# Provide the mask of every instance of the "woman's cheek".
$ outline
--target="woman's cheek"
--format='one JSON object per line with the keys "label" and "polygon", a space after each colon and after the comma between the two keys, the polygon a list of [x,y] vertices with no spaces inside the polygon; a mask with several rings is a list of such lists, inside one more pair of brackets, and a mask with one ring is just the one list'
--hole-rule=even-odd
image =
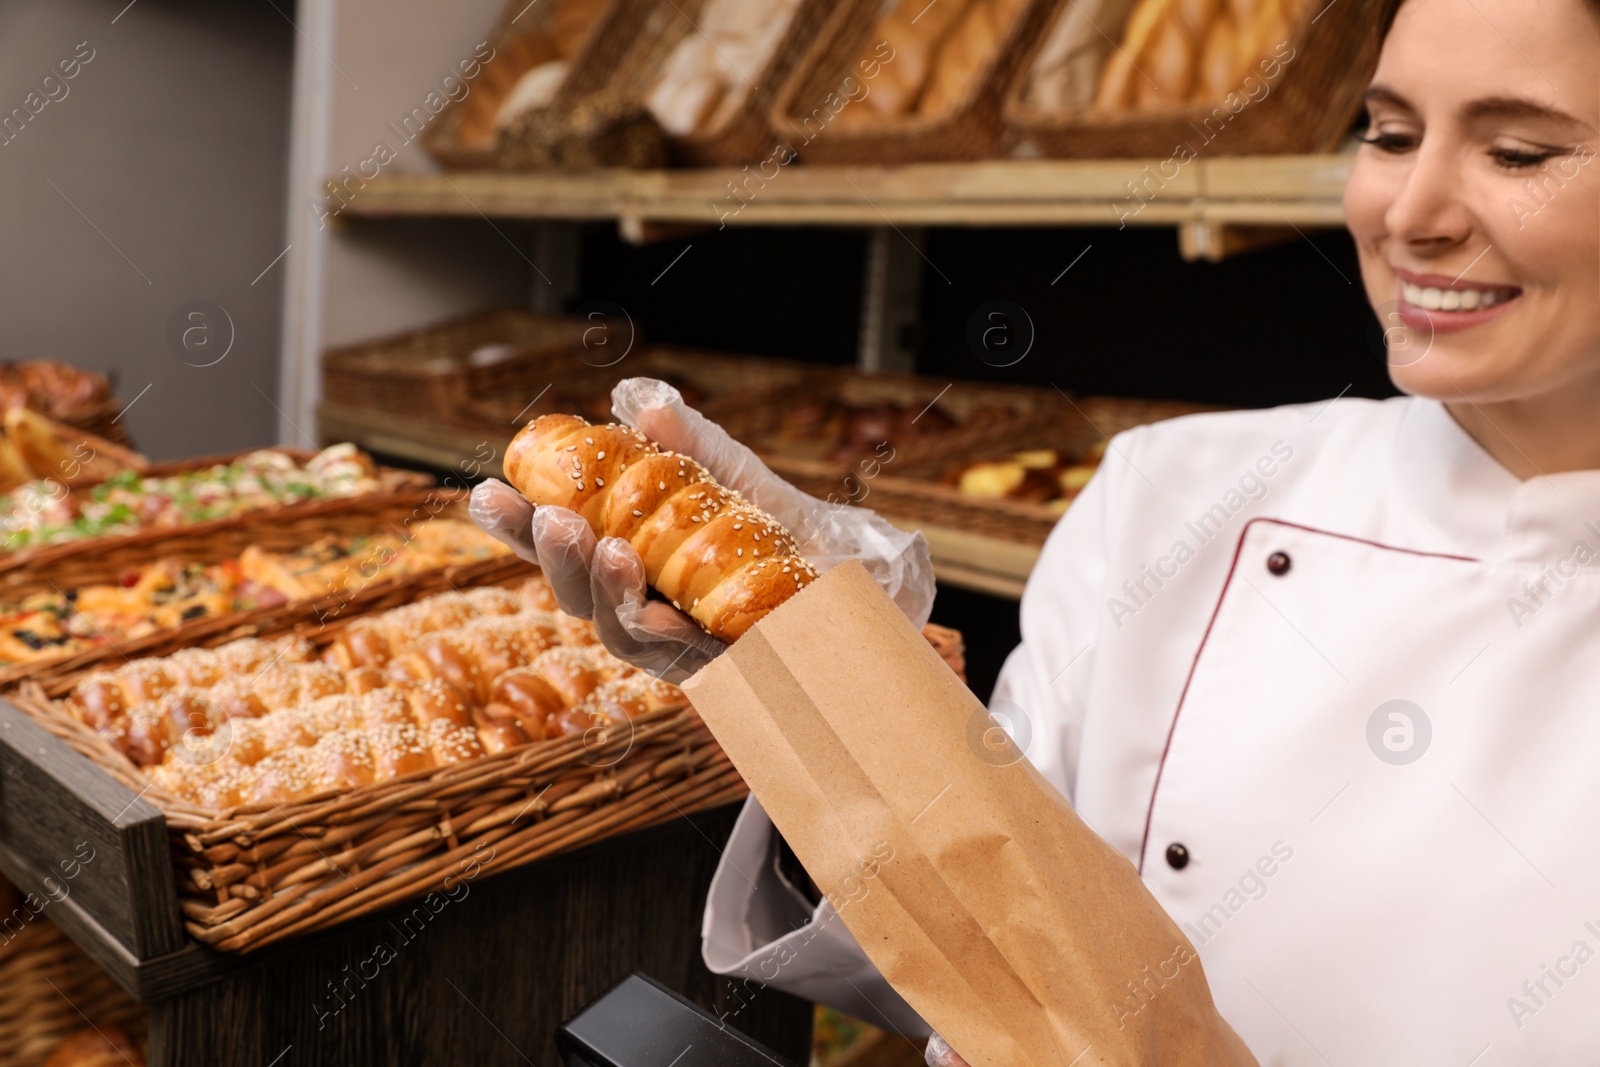
{"label": "woman's cheek", "polygon": [[1386,215],[1399,194],[1401,186],[1396,179],[1399,168],[1386,161],[1382,164],[1364,155],[1355,162],[1344,192],[1343,205],[1347,226],[1357,246],[1365,291],[1371,304],[1376,308],[1396,297],[1395,275],[1383,255],[1387,236]]}

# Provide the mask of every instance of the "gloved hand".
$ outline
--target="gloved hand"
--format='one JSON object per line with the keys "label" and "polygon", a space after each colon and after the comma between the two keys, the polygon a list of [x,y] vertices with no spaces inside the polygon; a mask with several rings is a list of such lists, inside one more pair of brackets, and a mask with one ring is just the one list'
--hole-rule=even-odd
{"label": "gloved hand", "polygon": [[[931,611],[935,588],[928,547],[922,535],[901,532],[871,511],[812,498],[771,472],[752,452],[684,402],[675,387],[653,379],[637,378],[620,381],[613,391],[613,410],[619,419],[643,432],[665,449],[690,456],[705,466],[716,480],[774,516],[797,538],[801,554],[822,572],[851,558],[859,560],[919,629]],[[586,520],[570,510],[550,507],[536,509],[506,484],[491,479],[473,490],[469,511],[479,526],[543,569],[564,612],[594,621],[601,640],[614,655],[672,682],[688,677],[726,648],[689,616],[661,600],[648,600],[643,563],[629,543],[613,537],[597,541]]]}
{"label": "gloved hand", "polygon": [[969,1067],[965,1062],[939,1035],[935,1034],[929,1037],[925,1050],[925,1061],[928,1067]]}

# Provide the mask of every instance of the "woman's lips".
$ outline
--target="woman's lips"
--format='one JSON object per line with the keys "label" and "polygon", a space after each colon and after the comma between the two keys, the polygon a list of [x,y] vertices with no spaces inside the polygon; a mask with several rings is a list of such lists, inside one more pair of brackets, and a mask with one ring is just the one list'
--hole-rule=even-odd
{"label": "woman's lips", "polygon": [[1479,326],[1504,314],[1523,294],[1518,287],[1489,285],[1442,276],[1397,270],[1398,314],[1406,326],[1415,331],[1433,334],[1457,332]]}

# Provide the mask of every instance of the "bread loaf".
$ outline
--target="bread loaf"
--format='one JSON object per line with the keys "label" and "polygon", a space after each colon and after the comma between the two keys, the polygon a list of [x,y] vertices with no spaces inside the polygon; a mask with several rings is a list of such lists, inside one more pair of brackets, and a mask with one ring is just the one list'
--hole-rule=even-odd
{"label": "bread loaf", "polygon": [[973,0],[941,0],[930,4],[922,0],[900,0],[876,28],[862,52],[862,60],[872,57],[882,42],[893,48],[894,61],[885,63],[863,102],[867,108],[881,116],[906,115],[914,110],[928,80],[941,45],[966,14]]}
{"label": "bread loaf", "polygon": [[1173,9],[1158,29],[1141,64],[1147,77],[1141,83],[1140,100],[1141,106],[1156,106],[1181,102],[1187,99],[1194,81],[1197,59],[1195,43],[1189,36],[1177,11]]}
{"label": "bread loaf", "polygon": [[528,424],[509,445],[504,464],[508,480],[535,505],[566,507],[584,516],[598,537],[622,537],[640,553],[648,583],[720,639],[730,642],[816,577],[816,571],[799,555],[796,541],[778,522],[714,480],[702,466],[687,457],[663,451],[637,431],[622,425],[593,425],[574,415],[545,415]]}
{"label": "bread loaf", "polygon": [[1231,14],[1224,12],[1213,25],[1202,54],[1195,95],[1202,101],[1221,100],[1237,87],[1236,79],[1240,42],[1238,30]]}
{"label": "bread loaf", "polygon": [[954,108],[973,93],[982,74],[998,53],[1009,23],[997,0],[974,0],[967,12],[938,50],[930,78],[917,107],[919,114],[936,115]]}

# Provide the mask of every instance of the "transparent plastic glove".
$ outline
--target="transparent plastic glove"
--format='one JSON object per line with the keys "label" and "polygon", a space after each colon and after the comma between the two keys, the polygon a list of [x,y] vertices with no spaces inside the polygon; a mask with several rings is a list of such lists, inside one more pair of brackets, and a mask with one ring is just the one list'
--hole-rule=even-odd
{"label": "transparent plastic glove", "polygon": [[939,1035],[935,1034],[930,1036],[925,1049],[925,1061],[928,1067],[969,1067],[965,1062]]}
{"label": "transparent plastic glove", "polygon": [[535,509],[518,491],[501,481],[490,479],[474,487],[469,502],[469,515],[480,528],[511,548],[518,557],[538,565],[550,582],[561,609],[571,616],[587,619],[594,617],[590,570],[597,540],[586,520],[567,508],[547,507]]}
{"label": "transparent plastic glove", "polygon": [[603,643],[612,654],[657,677],[676,683],[688,678],[726,649],[726,645],[705,631],[693,618],[663,601],[649,599],[644,565],[636,550],[627,541],[612,536],[599,541],[593,556],[591,583],[595,627]]}
{"label": "transparent plastic glove", "polygon": [[702,463],[721,484],[738,492],[782,523],[798,540],[801,554],[822,572],[850,559],[858,559],[918,629],[927,623],[936,591],[928,547],[922,535],[903,532],[869,510],[810,497],[772,472],[756,455],[683,401],[679,391],[663,381],[635,377],[617,383],[612,394],[614,412],[619,419],[639,429],[665,449],[686,454]]}

